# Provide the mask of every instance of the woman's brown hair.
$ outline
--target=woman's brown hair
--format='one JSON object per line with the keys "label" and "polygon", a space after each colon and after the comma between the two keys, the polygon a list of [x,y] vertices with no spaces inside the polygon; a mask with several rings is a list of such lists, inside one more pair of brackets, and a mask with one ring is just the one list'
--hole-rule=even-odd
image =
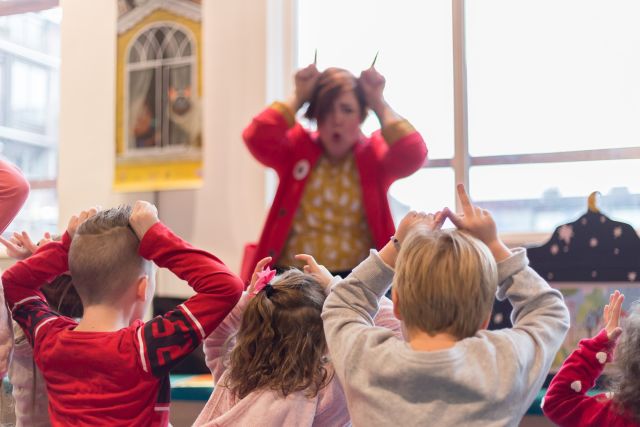
{"label": "woman's brown hair", "polygon": [[303,390],[308,397],[316,396],[321,389],[328,384],[332,376],[325,366],[326,344],[322,320],[320,316],[326,296],[322,287],[314,277],[293,269],[284,273],[250,300],[243,314],[241,325],[236,336],[236,343],[229,357],[229,366],[226,386],[241,399],[255,390],[262,389],[276,390],[283,396]]}
{"label": "woman's brown hair", "polygon": [[354,92],[360,108],[360,117],[361,123],[367,117],[366,98],[358,80],[352,73],[346,70],[338,68],[328,68],[320,74],[309,101],[309,105],[305,113],[305,117],[309,119],[315,119],[319,124],[323,121],[332,109],[335,101],[341,93],[350,91]]}

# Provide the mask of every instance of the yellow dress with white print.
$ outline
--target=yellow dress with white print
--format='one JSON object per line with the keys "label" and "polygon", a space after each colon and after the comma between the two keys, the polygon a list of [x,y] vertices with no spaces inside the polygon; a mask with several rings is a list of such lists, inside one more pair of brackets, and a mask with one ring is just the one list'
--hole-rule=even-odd
{"label": "yellow dress with white print", "polygon": [[278,264],[283,267],[294,266],[301,267],[303,264],[293,258],[295,254],[304,253],[314,256],[317,262],[334,272],[352,269],[368,256],[369,250],[372,246],[372,240],[364,210],[358,172],[353,155],[349,156],[338,163],[333,163],[325,156],[321,156],[309,177],[286,244]]}

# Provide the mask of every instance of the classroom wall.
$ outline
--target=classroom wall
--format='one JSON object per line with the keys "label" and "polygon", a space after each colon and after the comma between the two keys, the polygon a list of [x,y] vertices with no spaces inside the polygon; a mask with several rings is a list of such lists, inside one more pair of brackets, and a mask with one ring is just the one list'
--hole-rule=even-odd
{"label": "classroom wall", "polygon": [[[292,0],[245,0],[241,2],[210,0],[202,2],[203,21],[204,157],[204,181],[202,189],[153,193],[116,194],[112,190],[115,156],[115,108],[116,2],[112,0],[61,0],[63,15],[61,34],[61,99],[58,191],[60,206],[60,228],[64,227],[70,215],[86,207],[98,204],[104,207],[145,199],[158,204],[161,219],[185,239],[216,254],[232,268],[238,272],[244,243],[257,239],[266,214],[265,189],[265,169],[250,156],[240,138],[242,129],[270,98],[277,98],[288,88],[289,64],[293,63],[289,48],[283,50],[283,45],[290,42],[291,30],[282,31],[283,16],[292,14]],[[161,273],[158,282],[158,295],[187,296],[191,290],[170,274]],[[274,76],[285,71],[288,77]]]}

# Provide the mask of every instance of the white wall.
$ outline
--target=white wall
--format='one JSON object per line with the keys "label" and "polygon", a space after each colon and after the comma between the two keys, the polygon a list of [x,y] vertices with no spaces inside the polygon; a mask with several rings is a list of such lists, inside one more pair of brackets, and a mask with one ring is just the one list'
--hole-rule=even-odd
{"label": "white wall", "polygon": [[[271,5],[271,12],[291,14],[291,0],[244,0],[240,2],[216,0],[202,1],[203,13],[204,165],[204,185],[198,190],[162,192],[155,197],[154,193],[116,194],[112,190],[115,155],[115,104],[116,2],[112,0],[62,0],[63,15],[62,30],[60,149],[58,186],[60,205],[60,228],[70,215],[88,206],[99,204],[104,207],[135,201],[138,197],[157,202],[161,219],[185,239],[217,255],[233,269],[238,272],[244,243],[257,239],[266,214],[265,197],[265,169],[253,160],[241,141],[241,131],[267,101],[267,52],[279,52],[278,61],[284,61],[279,43],[290,42],[290,30],[279,38],[271,37],[269,51],[267,47],[267,4]],[[170,274],[160,274],[157,293],[180,296],[190,294],[189,289]],[[279,69],[287,71],[286,79],[277,85],[280,90],[270,91],[269,97],[275,97],[288,85],[292,58],[287,48],[287,61]]]}

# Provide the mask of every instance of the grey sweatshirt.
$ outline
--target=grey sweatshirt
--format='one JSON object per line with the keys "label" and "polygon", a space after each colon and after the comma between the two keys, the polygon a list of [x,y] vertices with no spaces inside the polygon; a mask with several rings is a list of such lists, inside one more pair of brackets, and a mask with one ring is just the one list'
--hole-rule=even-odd
{"label": "grey sweatshirt", "polygon": [[333,288],[325,303],[322,315],[328,347],[336,373],[343,386],[354,426],[517,426],[536,396],[569,327],[569,315],[561,294],[552,288],[529,267],[524,249],[516,249],[512,256],[498,264],[500,284],[496,295],[501,300],[508,298],[514,308],[512,315],[513,328],[494,331],[481,330],[473,337],[462,340],[449,349],[429,352],[412,350],[407,343],[395,337],[389,330],[373,326],[372,319],[378,310],[378,302],[390,285],[395,272],[383,262],[375,250],[351,274]]}

